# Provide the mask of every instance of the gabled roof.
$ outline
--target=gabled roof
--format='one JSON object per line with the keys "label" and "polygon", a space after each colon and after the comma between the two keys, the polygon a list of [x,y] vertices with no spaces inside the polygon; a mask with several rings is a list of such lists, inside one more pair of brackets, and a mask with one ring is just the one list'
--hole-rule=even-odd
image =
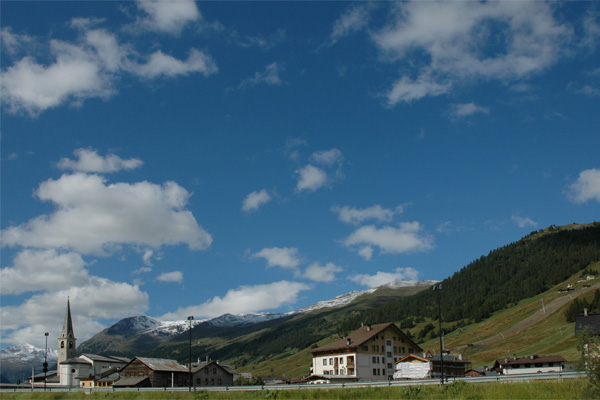
{"label": "gabled roof", "polygon": [[209,361],[207,362],[202,362],[192,369],[192,372],[195,373],[205,368],[209,367],[213,365],[218,367],[228,373],[232,375],[236,372],[235,371],[231,366],[226,365],[222,365],[214,361]]}
{"label": "gabled roof", "polygon": [[522,365],[527,364],[544,363],[557,362],[561,363],[567,361],[561,356],[539,356],[535,355],[530,357],[514,358],[510,358],[500,359],[496,360],[495,367],[496,365],[505,366]]}
{"label": "gabled roof", "polygon": [[92,363],[91,361],[85,358],[80,356],[80,357],[71,358],[61,362],[61,365],[72,364],[84,364],[91,365]]}
{"label": "gabled roof", "polygon": [[[136,376],[134,377],[128,377],[122,378],[113,383],[114,388],[115,387],[127,387],[146,386],[150,386],[150,382],[149,377],[145,376]],[[143,381],[147,381],[145,385],[140,385],[145,382]]]}
{"label": "gabled roof", "polygon": [[423,362],[429,362],[430,360],[426,358],[414,354],[410,354],[399,360],[394,364],[397,364],[402,362],[406,362],[411,359],[417,360]]}
{"label": "gabled roof", "polygon": [[189,370],[184,366],[178,363],[177,361],[169,359],[150,358],[140,357],[136,357],[127,364],[127,365],[122,368],[122,370],[126,369],[130,365],[137,360],[138,360],[149,368],[155,371],[180,372],[189,372]]}
{"label": "gabled roof", "polygon": [[[331,343],[311,350],[311,353],[325,352],[330,351],[336,351],[357,348],[365,343],[388,328],[391,327],[401,333],[404,334],[394,323],[383,323],[381,324],[363,326],[349,334],[347,337]],[[415,350],[420,350],[422,349],[405,335],[408,340],[415,346]]]}
{"label": "gabled roof", "polygon": [[98,355],[85,353],[80,356],[88,359],[93,362],[119,363],[124,364],[122,363],[127,363],[131,360],[130,359],[121,357],[105,356]]}

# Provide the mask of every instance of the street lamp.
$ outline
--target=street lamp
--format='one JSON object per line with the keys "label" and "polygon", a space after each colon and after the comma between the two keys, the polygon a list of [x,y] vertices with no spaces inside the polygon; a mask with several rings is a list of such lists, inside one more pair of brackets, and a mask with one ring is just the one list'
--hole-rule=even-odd
{"label": "street lamp", "polygon": [[44,380],[44,391],[46,391],[46,384],[48,368],[47,356],[48,346],[48,338],[49,334],[47,331],[45,334],[45,343],[46,341],[45,350],[45,360],[43,364]]}
{"label": "street lamp", "polygon": [[191,393],[192,381],[192,322],[194,318],[193,316],[188,316],[187,320],[189,321],[189,390]]}
{"label": "street lamp", "polygon": [[437,291],[438,297],[438,316],[439,324],[440,346],[440,364],[441,380],[441,384],[444,385],[444,374],[443,353],[442,330],[441,305],[441,296],[442,284],[440,283],[437,285],[433,285],[433,291]]}

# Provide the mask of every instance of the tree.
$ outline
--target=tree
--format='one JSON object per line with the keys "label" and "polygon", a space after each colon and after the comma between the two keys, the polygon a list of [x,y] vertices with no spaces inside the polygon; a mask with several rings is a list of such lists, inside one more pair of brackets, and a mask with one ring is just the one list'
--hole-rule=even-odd
{"label": "tree", "polygon": [[581,355],[580,368],[587,372],[588,381],[590,385],[590,398],[600,398],[600,336],[596,335],[592,335],[586,330],[580,337],[577,348]]}

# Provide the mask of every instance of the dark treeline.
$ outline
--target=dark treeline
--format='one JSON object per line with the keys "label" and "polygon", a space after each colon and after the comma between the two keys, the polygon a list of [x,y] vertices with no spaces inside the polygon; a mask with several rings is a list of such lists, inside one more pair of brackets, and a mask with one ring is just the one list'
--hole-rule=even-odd
{"label": "dark treeline", "polygon": [[[532,297],[547,290],[600,259],[600,223],[595,223],[585,228],[568,230],[562,230],[551,227],[543,232],[534,232],[519,241],[495,250],[464,267],[442,282],[443,290],[441,291],[442,317],[444,322],[454,322],[457,326],[486,319],[493,313],[515,304],[521,300]],[[438,319],[437,291],[427,290],[413,296],[402,298],[377,308],[348,316],[341,323],[339,331],[351,331],[363,324],[371,324],[390,321],[401,321],[401,325],[410,326],[415,320]]]}

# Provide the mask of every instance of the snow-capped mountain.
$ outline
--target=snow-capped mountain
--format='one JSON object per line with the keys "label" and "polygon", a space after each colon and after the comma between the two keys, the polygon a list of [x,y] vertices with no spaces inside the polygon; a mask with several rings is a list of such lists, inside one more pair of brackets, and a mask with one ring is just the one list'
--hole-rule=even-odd
{"label": "snow-capped mountain", "polygon": [[[45,358],[45,350],[37,348],[28,344],[21,344],[12,347],[6,348],[0,351],[0,365],[2,380],[8,383],[13,383],[23,378],[23,373],[28,378],[31,374],[32,367],[37,374],[42,372],[43,365]],[[56,365],[58,357],[58,350],[48,350],[47,361],[50,367]]]}

